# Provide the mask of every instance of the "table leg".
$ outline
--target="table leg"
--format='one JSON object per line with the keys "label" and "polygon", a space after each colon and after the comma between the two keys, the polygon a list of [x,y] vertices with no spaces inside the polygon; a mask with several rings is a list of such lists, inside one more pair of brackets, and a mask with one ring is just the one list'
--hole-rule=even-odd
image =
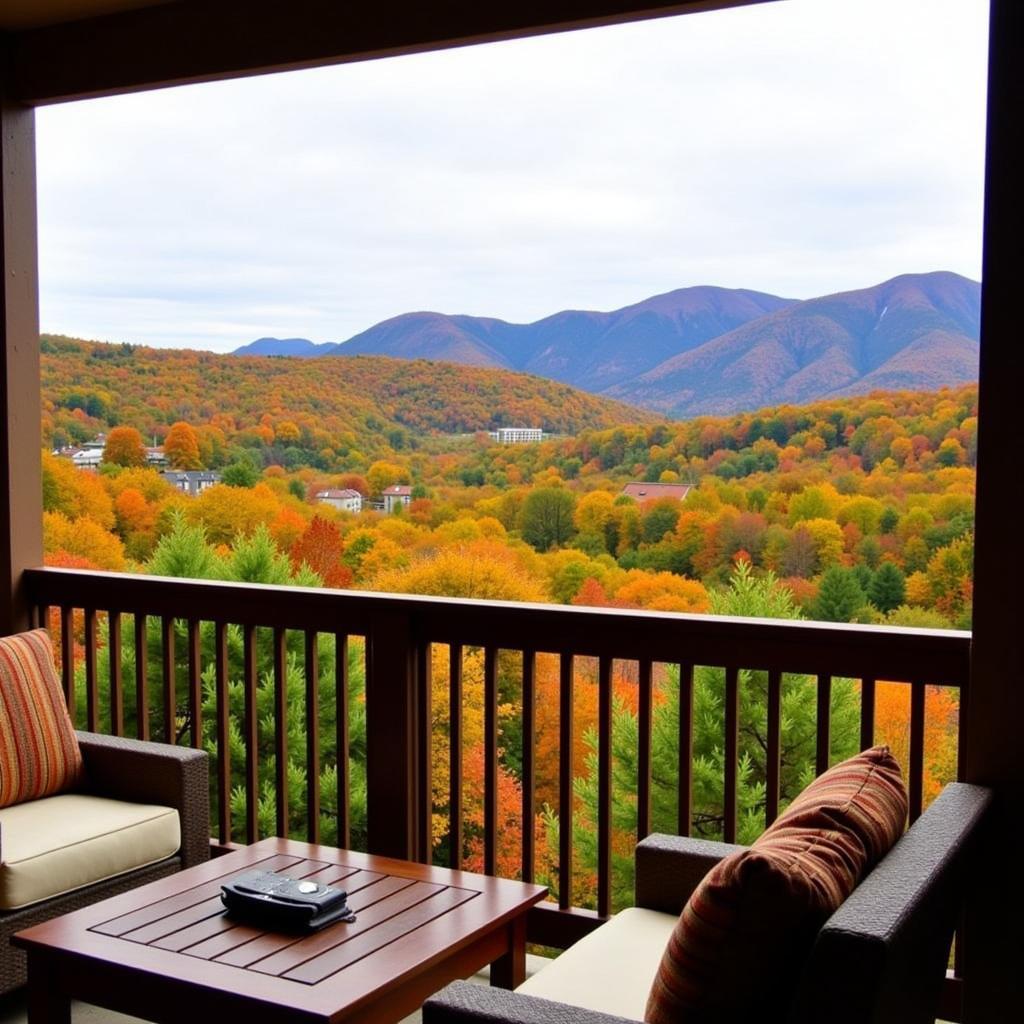
{"label": "table leg", "polygon": [[28,960],[28,1024],[71,1024],[71,998],[58,990],[55,985],[55,980],[47,969],[47,965],[29,953]]}
{"label": "table leg", "polygon": [[522,914],[508,925],[507,930],[509,946],[508,951],[491,964],[490,973],[490,986],[511,990],[517,988],[526,979],[525,958],[526,915]]}

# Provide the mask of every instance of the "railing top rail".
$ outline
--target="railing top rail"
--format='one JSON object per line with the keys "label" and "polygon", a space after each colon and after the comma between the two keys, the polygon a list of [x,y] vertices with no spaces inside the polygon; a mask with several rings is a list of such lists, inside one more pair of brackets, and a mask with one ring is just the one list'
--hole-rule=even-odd
{"label": "railing top rail", "polygon": [[31,603],[226,622],[236,624],[384,636],[389,629],[411,629],[419,640],[587,655],[711,665],[914,681],[965,687],[968,679],[971,633],[960,631],[681,614],[664,612],[582,607],[184,579],[69,569],[37,568],[25,573]]}

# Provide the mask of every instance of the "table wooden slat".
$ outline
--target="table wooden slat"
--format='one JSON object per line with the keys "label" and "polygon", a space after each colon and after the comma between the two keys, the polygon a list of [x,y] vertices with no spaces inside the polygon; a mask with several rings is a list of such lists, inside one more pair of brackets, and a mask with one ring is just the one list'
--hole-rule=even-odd
{"label": "table wooden slat", "polygon": [[228,880],[252,870],[285,871],[301,861],[300,857],[280,855],[268,858],[240,869],[231,870],[213,880],[193,887],[175,895],[147,905],[129,913],[91,927],[91,931],[113,936],[119,936],[167,915],[192,906],[220,892],[221,886]]}
{"label": "table wooden slat", "polygon": [[306,962],[358,937],[386,922],[404,916],[409,909],[444,891],[446,887],[428,883],[416,882],[357,912],[357,919],[342,929],[322,932],[302,938],[285,949],[253,965],[252,969],[264,974],[282,975]]}
{"label": "table wooden slat", "polygon": [[[247,968],[304,939],[297,939],[295,935],[277,932],[264,932],[256,939],[217,958],[218,963]],[[386,876],[381,879],[350,894],[349,904],[358,915],[366,908],[415,883],[411,880],[395,876]]]}
{"label": "table wooden slat", "polygon": [[[224,913],[224,907],[220,897],[220,886],[213,894],[189,907],[174,913],[164,914],[149,923],[126,932],[121,932],[121,937],[131,941],[148,944],[211,917],[220,916]],[[324,865],[319,862],[306,860],[289,866],[286,873],[291,876],[302,878],[309,874],[320,871]]]}
{"label": "table wooden slat", "polygon": [[406,913],[392,919],[335,948],[283,975],[290,979],[308,984],[315,984],[448,912],[480,895],[474,891],[449,887],[417,905]]}
{"label": "table wooden slat", "polygon": [[[151,944],[158,948],[209,958],[264,934],[260,929],[245,928],[224,912],[222,907],[220,913],[164,936]],[[297,867],[291,869],[286,873],[325,885],[334,885],[345,880],[349,875],[358,874],[357,869],[339,865],[333,865],[308,873],[299,871]],[[195,952],[191,949],[228,932],[243,930],[248,934],[244,936],[234,936],[226,943],[217,943],[216,952],[205,955]],[[125,938],[133,938],[130,932]]]}

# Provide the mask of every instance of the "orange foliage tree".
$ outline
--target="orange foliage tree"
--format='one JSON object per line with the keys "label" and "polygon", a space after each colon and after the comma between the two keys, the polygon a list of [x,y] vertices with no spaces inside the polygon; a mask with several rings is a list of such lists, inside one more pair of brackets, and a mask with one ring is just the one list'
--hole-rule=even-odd
{"label": "orange foliage tree", "polygon": [[[935,798],[945,784],[956,780],[959,702],[957,692],[945,687],[928,686],[926,690],[923,795],[925,806]],[[877,742],[887,744],[901,765],[906,779],[909,772],[911,686],[901,683],[879,682],[876,687],[875,721]]]}
{"label": "orange foliage tree", "polygon": [[107,436],[103,456],[103,461],[127,467],[137,467],[144,466],[146,462],[146,453],[141,433],[133,427],[125,426],[119,426],[112,429]]}
{"label": "orange foliage tree", "polygon": [[199,441],[196,431],[187,423],[180,421],[172,425],[164,441],[164,451],[169,464],[176,469],[185,470],[193,470],[201,468]]}

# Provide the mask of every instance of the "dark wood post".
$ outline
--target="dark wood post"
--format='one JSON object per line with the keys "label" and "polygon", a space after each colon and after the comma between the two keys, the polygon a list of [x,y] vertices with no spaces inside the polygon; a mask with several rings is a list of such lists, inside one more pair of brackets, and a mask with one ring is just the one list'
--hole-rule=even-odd
{"label": "dark wood post", "polygon": [[[0,76],[0,338],[3,354],[0,363],[0,588],[0,636],[29,627],[30,610],[21,576],[24,569],[42,565],[41,464],[41,407],[40,398],[34,111],[8,100],[5,81]],[[6,66],[6,45],[0,35],[0,70]]]}
{"label": "dark wood post", "polygon": [[395,612],[377,615],[367,636],[366,673],[367,810],[368,848],[370,853],[412,860],[416,858],[417,678],[418,674],[417,651],[411,618],[407,613]]}
{"label": "dark wood post", "polygon": [[966,721],[966,780],[995,786],[998,796],[990,849],[982,850],[979,866],[973,873],[964,948],[965,1003],[963,1019],[970,1023],[1007,1020],[1020,1010],[1022,996],[1018,943],[1014,938],[1013,911],[1021,905],[1023,888],[1019,873],[986,869],[982,864],[1002,863],[1015,852],[1012,838],[1019,827],[1024,768],[1020,753],[1020,734],[1024,713],[1024,605],[1017,568],[1020,546],[1019,518],[1024,502],[1024,476],[1021,472],[1024,431],[1019,399],[1024,392],[1024,357],[1019,350],[1016,314],[1024,223],[1021,192],[1024,170],[1020,147],[1020,118],[1024,103],[1024,7],[1019,0],[991,0],[988,130],[985,191],[973,652]]}

